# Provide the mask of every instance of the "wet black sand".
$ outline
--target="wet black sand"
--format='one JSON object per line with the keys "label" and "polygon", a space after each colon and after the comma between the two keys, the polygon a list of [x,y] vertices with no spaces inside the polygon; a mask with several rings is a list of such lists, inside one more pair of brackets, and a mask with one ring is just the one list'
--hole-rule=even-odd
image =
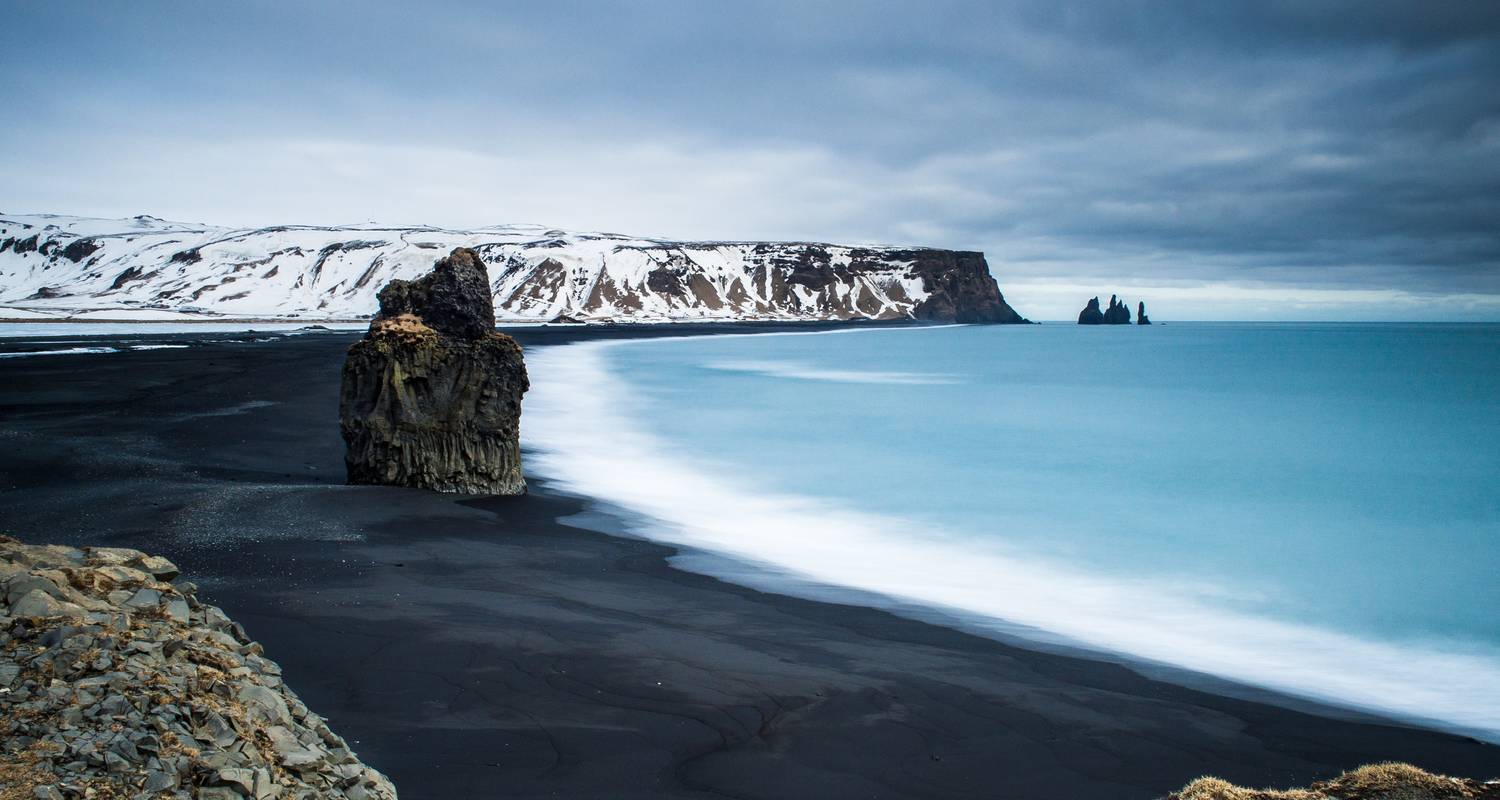
{"label": "wet black sand", "polygon": [[[1339,720],[1153,681],[1117,664],[1023,649],[878,611],[761,593],[671,568],[662,545],[586,532],[556,521],[586,507],[539,484],[524,498],[471,500],[416,491],[343,486],[336,408],[338,366],[351,334],[311,335],[256,342],[245,336],[190,334],[152,341],[220,339],[188,348],[0,360],[0,530],[30,541],[129,545],[169,556],[265,645],[295,689],[409,798],[570,797],[902,798],[1150,798],[1206,772],[1249,784],[1300,784],[1364,762],[1400,758],[1433,770],[1485,777],[1500,774],[1500,749],[1464,738],[1372,721]],[[573,330],[522,333],[524,343],[637,331]],[[0,340],[0,351],[37,348],[15,340]]]}

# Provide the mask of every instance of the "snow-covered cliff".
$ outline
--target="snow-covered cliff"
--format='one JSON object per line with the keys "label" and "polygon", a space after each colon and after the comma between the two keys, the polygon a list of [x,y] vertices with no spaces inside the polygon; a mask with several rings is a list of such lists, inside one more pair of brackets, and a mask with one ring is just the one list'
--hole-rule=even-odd
{"label": "snow-covered cliff", "polygon": [[1022,322],[1022,318],[1005,303],[981,253],[920,248],[858,247],[809,243],[681,242],[602,234],[582,234],[522,225],[463,230],[367,225],[332,227],[294,226],[240,229],[170,222],[151,217],[111,220],[48,215],[0,215],[0,318],[34,312],[53,314],[179,312],[240,318],[291,319],[351,319],[368,317],[376,310],[375,292],[392,278],[415,278],[456,246],[478,250],[488,269],[497,317],[503,321],[656,321],[671,320],[924,319],[975,322]]}

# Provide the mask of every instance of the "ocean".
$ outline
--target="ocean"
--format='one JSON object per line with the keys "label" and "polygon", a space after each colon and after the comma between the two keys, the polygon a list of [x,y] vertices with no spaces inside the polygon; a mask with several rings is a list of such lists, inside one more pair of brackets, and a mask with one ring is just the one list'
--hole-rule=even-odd
{"label": "ocean", "polygon": [[686,547],[682,565],[772,590],[827,596],[828,587],[898,610],[927,609],[976,630],[1080,647],[1113,657],[1160,665],[1500,740],[1500,326],[1473,324],[1191,324],[1142,327],[938,326],[596,341],[533,349],[522,430],[534,472],[628,513],[633,533]]}

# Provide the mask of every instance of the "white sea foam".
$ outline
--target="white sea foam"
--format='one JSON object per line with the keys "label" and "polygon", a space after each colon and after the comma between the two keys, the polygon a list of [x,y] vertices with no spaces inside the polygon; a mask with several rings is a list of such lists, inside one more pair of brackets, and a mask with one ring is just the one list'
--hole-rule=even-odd
{"label": "white sea foam", "polygon": [[[68,337],[173,333],[219,333],[253,331],[266,332],[280,332],[287,335],[315,332],[322,332],[305,322],[242,322],[232,321],[198,322],[163,321],[108,322],[51,321],[47,322],[0,322],[0,338],[44,336],[64,336]],[[326,330],[358,330],[367,327],[368,323],[326,323],[316,323]]]}
{"label": "white sea foam", "polygon": [[623,343],[596,341],[534,350],[527,355],[533,386],[527,398],[526,443],[536,450],[535,467],[567,489],[619,505],[653,520],[639,534],[767,566],[787,574],[786,591],[805,581],[856,588],[906,602],[948,610],[1012,634],[1017,625],[1047,631],[1085,645],[1297,695],[1436,724],[1500,742],[1500,654],[1485,650],[1374,640],[1312,626],[1254,616],[1224,608],[1212,597],[1189,587],[1096,575],[906,520],[861,512],[814,497],[764,491],[690,454],[682,455],[640,428],[629,385],[608,370],[606,351]]}
{"label": "white sea foam", "polygon": [[819,368],[797,362],[762,361],[758,360],[727,360],[706,363],[707,368],[725,371],[742,372],[780,378],[862,384],[911,385],[932,385],[958,383],[956,376],[944,374],[890,371],[855,370],[839,369],[835,370]]}
{"label": "white sea foam", "polygon": [[0,353],[0,358],[14,358],[38,356],[69,355],[88,354],[111,353],[119,352],[117,348],[111,347],[73,347],[60,349],[31,351],[21,351]]}

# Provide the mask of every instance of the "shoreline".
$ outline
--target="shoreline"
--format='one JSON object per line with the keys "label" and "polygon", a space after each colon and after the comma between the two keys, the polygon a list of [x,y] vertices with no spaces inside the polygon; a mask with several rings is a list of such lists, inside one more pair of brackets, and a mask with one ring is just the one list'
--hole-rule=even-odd
{"label": "shoreline", "polygon": [[[533,473],[541,472],[575,494],[606,499],[627,522],[603,527],[690,551],[672,561],[681,567],[770,592],[874,607],[1021,646],[1116,663],[1181,685],[1349,719],[1380,718],[1500,743],[1490,686],[1500,685],[1494,659],[1475,651],[1421,646],[1304,617],[1249,612],[1172,590],[1160,576],[1147,588],[1137,577],[1101,570],[1085,558],[1062,560],[1000,546],[986,538],[988,521],[961,520],[956,528],[921,522],[943,490],[893,507],[888,503],[865,506],[852,485],[819,485],[831,475],[771,457],[725,462],[724,437],[697,429],[691,398],[706,396],[692,378],[682,394],[642,371],[642,362],[675,371],[719,359],[751,359],[786,350],[772,337],[725,343],[726,334],[691,345],[692,359],[671,356],[676,340],[647,340],[618,349],[615,342],[588,342],[534,352],[536,370],[550,377],[528,397]],[[905,328],[917,348],[945,350],[965,336],[988,352],[1024,345],[1003,329]],[[762,416],[727,399],[740,429],[766,429],[765,447],[786,446],[787,434],[775,439],[783,416],[796,430],[799,405],[779,405],[775,416]],[[864,347],[846,348],[826,336],[786,357],[817,359],[815,354],[860,352],[887,337],[863,336]],[[796,451],[806,458],[838,464],[838,447],[812,433],[827,451]],[[838,409],[858,396],[823,394],[822,401]],[[992,506],[986,520],[1001,519],[1005,512]],[[954,466],[971,472],[981,458]],[[921,369],[908,360],[890,369]],[[1429,683],[1430,675],[1446,675],[1445,683]]]}
{"label": "shoreline", "polygon": [[[1018,797],[1154,797],[1208,772],[1253,785],[1306,782],[1370,760],[1400,759],[1439,771],[1483,777],[1500,770],[1500,747],[1371,718],[1340,720],[1155,681],[1118,664],[1019,646],[867,607],[766,593],[683,570],[668,562],[684,549],[577,529],[576,515],[607,511],[538,481],[523,498],[468,499],[415,491],[342,486],[342,447],[328,411],[347,334],[326,334],[263,343],[219,342],[183,349],[120,352],[81,371],[59,359],[18,359],[0,364],[7,448],[0,460],[0,529],[31,541],[134,545],[173,558],[282,662],[289,683],[408,796],[667,796],[811,797],[866,793],[905,797],[989,797],[1001,785]],[[640,336],[641,328],[521,330],[524,345],[615,335]],[[673,323],[669,334],[730,331],[741,326]]]}

